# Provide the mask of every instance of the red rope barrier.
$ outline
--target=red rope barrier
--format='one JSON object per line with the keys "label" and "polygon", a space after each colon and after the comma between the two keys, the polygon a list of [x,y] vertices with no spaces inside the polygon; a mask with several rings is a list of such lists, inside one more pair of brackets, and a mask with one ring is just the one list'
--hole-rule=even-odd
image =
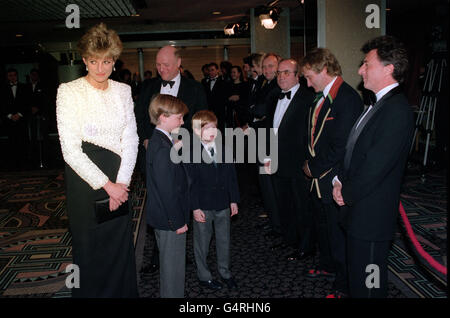
{"label": "red rope barrier", "polygon": [[406,215],[406,213],[403,206],[401,202],[400,202],[399,206],[399,210],[409,237],[419,254],[434,268],[445,275],[447,275],[447,268],[442,265],[439,263],[424,250],[418,241],[413,231],[410,223]]}

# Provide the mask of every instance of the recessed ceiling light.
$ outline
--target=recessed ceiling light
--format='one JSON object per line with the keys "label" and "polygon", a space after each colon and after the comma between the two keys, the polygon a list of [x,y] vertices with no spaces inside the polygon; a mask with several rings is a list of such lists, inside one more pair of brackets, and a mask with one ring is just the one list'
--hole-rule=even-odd
{"label": "recessed ceiling light", "polygon": [[219,15],[222,13],[219,11],[215,11],[211,13],[214,15]]}
{"label": "recessed ceiling light", "polygon": [[390,8],[386,8],[386,11],[390,11],[391,9]]}
{"label": "recessed ceiling light", "polygon": [[22,34],[17,34],[14,36],[18,37],[22,37],[24,35]]}

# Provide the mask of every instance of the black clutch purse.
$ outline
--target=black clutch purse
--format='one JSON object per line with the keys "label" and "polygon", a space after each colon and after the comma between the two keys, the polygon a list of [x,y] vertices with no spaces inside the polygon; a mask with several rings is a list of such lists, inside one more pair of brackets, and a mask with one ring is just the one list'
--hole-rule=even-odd
{"label": "black clutch purse", "polygon": [[122,204],[121,204],[117,210],[111,211],[109,207],[109,198],[104,199],[95,201],[95,212],[97,223],[98,224],[100,224],[113,219],[120,216],[127,215],[130,211],[129,200],[128,200]]}

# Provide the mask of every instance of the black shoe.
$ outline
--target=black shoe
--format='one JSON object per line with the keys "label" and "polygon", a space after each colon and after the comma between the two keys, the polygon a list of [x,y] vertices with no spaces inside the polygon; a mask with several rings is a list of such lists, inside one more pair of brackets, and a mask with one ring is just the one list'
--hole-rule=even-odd
{"label": "black shoe", "polygon": [[287,256],[286,259],[289,261],[298,260],[302,260],[308,257],[313,255],[313,253],[311,252],[307,252],[297,251]]}
{"label": "black shoe", "polygon": [[282,242],[278,243],[276,243],[271,246],[271,250],[273,251],[274,250],[285,250],[289,248],[289,246]]}
{"label": "black shoe", "polygon": [[228,289],[233,290],[239,289],[238,288],[238,286],[234,279],[231,277],[227,279],[223,278],[222,277],[222,281],[226,284]]}
{"label": "black shoe", "polygon": [[149,273],[153,273],[159,270],[159,265],[157,264],[150,264],[146,266],[141,269],[141,273],[147,274]]}
{"label": "black shoe", "polygon": [[214,280],[211,280],[207,281],[199,281],[200,285],[203,287],[210,288],[208,289],[214,290],[218,290],[222,289],[222,285],[221,283]]}

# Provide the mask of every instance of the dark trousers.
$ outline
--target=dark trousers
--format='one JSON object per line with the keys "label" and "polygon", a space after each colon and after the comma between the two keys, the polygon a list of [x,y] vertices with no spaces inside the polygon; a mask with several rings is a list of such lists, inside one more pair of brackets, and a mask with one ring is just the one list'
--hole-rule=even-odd
{"label": "dark trousers", "polygon": [[286,178],[273,175],[273,180],[275,191],[282,233],[285,243],[299,249],[301,251],[307,253],[311,252],[313,248],[312,243],[313,222],[311,212],[308,206],[308,195],[306,187],[306,180],[299,178]]}
{"label": "dark trousers", "polygon": [[[355,298],[386,298],[388,290],[388,269],[387,264],[391,241],[366,241],[347,235],[348,273],[350,293],[350,297]],[[376,286],[371,288],[368,287],[367,283],[373,283],[377,274],[369,265],[376,265],[379,270],[379,287]]]}
{"label": "dark trousers", "polygon": [[347,274],[346,253],[346,238],[345,233],[339,224],[339,207],[334,203],[324,203],[317,195],[314,188],[311,194],[310,193],[313,212],[316,236],[318,243],[320,255],[318,268],[322,270],[336,273],[336,275],[333,289],[348,294]]}
{"label": "dark trousers", "polygon": [[259,174],[260,170],[259,170],[261,166],[257,165],[258,171],[258,177],[262,199],[265,212],[268,214],[270,224],[273,231],[277,233],[281,234],[281,226],[280,219],[275,191],[273,181],[273,176],[265,174]]}

